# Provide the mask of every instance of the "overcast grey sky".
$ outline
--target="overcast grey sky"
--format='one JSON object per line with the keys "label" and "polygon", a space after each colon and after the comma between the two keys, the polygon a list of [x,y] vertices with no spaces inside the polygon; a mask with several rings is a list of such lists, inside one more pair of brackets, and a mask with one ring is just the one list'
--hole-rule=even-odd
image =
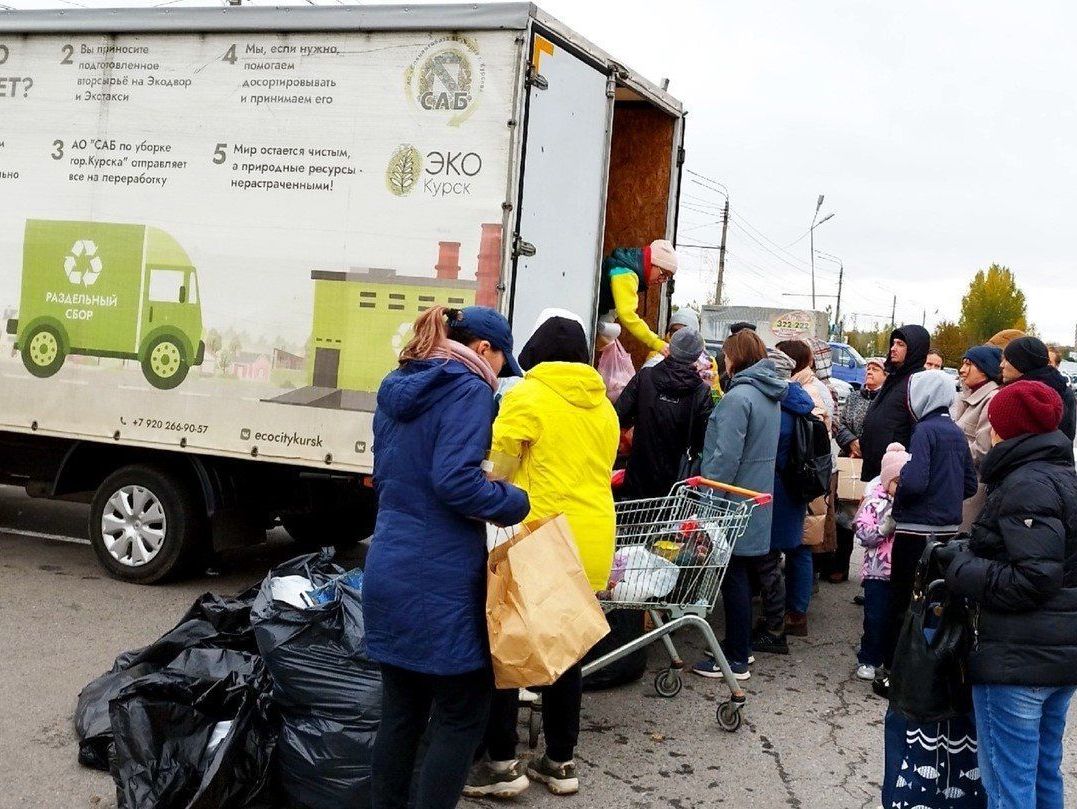
{"label": "overcast grey sky", "polygon": [[[1030,318],[1048,340],[1072,344],[1077,320],[1077,263],[1073,244],[1077,214],[1077,47],[1077,4],[1069,0],[968,0],[963,2],[855,0],[729,0],[644,2],[637,0],[545,0],[540,5],[649,79],[671,78],[670,91],[689,108],[686,168],[724,184],[730,190],[733,215],[728,237],[727,294],[733,303],[807,306],[808,298],[784,297],[783,293],[810,293],[808,240],[795,241],[808,230],[818,193],[827,195],[822,211],[836,216],[816,230],[816,248],[840,257],[847,268],[843,308],[862,326],[889,318],[892,296],[897,294],[899,322],[957,318],[962,294],[975,271],[997,261],[1012,267],[1029,300]],[[680,242],[718,244],[721,196],[688,176],[683,185]],[[676,298],[703,301],[715,280],[715,253],[686,249]],[[0,0],[0,5],[16,7],[154,5],[150,0]],[[818,293],[835,293],[837,265],[816,260]],[[222,5],[221,0],[173,0],[172,5]],[[355,0],[316,0],[322,4],[351,3]]]}

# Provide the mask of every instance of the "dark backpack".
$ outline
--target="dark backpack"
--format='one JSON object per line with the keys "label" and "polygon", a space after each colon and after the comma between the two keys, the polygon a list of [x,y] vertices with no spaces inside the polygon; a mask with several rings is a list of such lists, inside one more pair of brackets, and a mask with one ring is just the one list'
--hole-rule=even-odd
{"label": "dark backpack", "polygon": [[833,465],[829,431],[821,419],[811,414],[794,416],[794,427],[787,462],[780,475],[787,494],[793,503],[808,503],[829,492]]}

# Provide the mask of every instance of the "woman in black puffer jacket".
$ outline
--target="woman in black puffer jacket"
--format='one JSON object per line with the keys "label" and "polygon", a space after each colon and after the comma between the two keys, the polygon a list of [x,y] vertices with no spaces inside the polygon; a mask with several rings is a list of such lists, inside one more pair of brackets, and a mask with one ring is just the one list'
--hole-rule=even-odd
{"label": "woman in black puffer jacket", "polygon": [[981,464],[981,475],[988,488],[986,504],[966,548],[957,551],[946,573],[951,590],[973,600],[976,632],[969,664],[975,707],[981,775],[991,809],[1063,809],[1063,784],[1060,769],[1067,708],[1077,688],[1077,477],[1071,440],[1058,430],[1064,407],[1058,394],[1040,382],[1017,381],[1000,390],[988,408],[996,444]]}

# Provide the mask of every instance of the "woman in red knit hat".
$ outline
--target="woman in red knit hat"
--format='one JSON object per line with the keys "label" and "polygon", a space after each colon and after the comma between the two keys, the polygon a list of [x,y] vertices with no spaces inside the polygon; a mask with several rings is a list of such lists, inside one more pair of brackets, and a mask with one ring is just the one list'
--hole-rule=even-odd
{"label": "woman in red knit hat", "polygon": [[953,556],[946,575],[952,591],[976,603],[976,642],[968,663],[973,687],[981,773],[990,809],[1063,809],[1063,782],[1060,769],[1067,708],[1077,688],[1077,478],[1072,441],[1059,430],[1064,405],[1058,394],[1043,383],[1021,380],[1003,387],[988,406],[995,445],[981,463],[981,476],[988,489],[984,511],[974,525],[967,546],[953,542],[944,555]]}

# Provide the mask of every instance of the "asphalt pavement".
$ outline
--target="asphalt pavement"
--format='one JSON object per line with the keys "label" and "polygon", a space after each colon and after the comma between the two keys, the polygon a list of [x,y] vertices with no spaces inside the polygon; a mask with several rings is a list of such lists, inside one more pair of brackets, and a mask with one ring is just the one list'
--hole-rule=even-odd
{"label": "asphalt pavement", "polygon": [[[796,809],[877,807],[882,764],[882,703],[853,674],[862,611],[851,603],[856,583],[823,586],[812,607],[810,637],[792,640],[790,656],[760,656],[746,685],[749,700],[743,728],[733,735],[717,728],[714,709],[727,696],[723,684],[686,675],[682,694],[670,700],[656,696],[650,681],[664,663],[661,645],[651,649],[649,674],[638,683],[616,690],[585,695],[578,756],[582,792],[570,800],[553,798],[536,785],[511,805],[523,807],[568,806],[582,808],[792,807]],[[85,506],[29,500],[17,490],[0,486],[0,807],[108,809],[115,806],[115,791],[109,775],[78,766],[72,720],[77,694],[86,683],[110,667],[117,653],[149,643],[172,626],[194,598],[207,590],[231,595],[260,580],[269,567],[300,552],[280,534],[272,534],[267,544],[227,556],[220,575],[153,587],[124,584],[106,577],[88,545],[84,544]],[[1064,765],[1068,803],[1077,803],[1077,705],[1071,713]],[[699,657],[699,640],[683,632],[675,640],[689,662]]]}

